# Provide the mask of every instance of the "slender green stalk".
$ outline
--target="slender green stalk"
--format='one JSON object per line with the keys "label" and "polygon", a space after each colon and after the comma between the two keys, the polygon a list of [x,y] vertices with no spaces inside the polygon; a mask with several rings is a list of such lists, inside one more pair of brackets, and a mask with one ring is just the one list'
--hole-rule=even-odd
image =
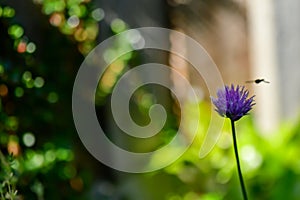
{"label": "slender green stalk", "polygon": [[236,160],[238,172],[240,183],[241,187],[244,200],[248,200],[247,195],[246,189],[244,183],[242,174],[239,160],[238,150],[237,145],[237,141],[236,137],[234,121],[232,119],[231,121],[232,131],[233,139],[234,149]]}
{"label": "slender green stalk", "polygon": [[10,200],[14,200],[13,196],[12,193],[13,195],[10,185],[10,183],[7,184],[8,188],[8,192],[10,195]]}

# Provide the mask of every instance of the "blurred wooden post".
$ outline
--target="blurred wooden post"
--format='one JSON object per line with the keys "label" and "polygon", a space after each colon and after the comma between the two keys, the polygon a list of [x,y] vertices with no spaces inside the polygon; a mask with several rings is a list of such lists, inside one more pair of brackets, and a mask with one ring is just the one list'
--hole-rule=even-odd
{"label": "blurred wooden post", "polygon": [[276,15],[276,30],[278,34],[277,37],[277,51],[278,63],[280,67],[278,67],[278,72],[280,84],[279,87],[280,91],[281,111],[281,117],[286,120],[292,122],[299,119],[300,109],[300,76],[299,78],[300,70],[299,66],[300,52],[300,22],[299,24],[300,15],[299,11],[300,7],[300,0],[287,0],[285,1],[275,0],[274,4]]}
{"label": "blurred wooden post", "polygon": [[265,84],[253,85],[254,92],[256,96],[255,98],[256,102],[255,109],[255,117],[256,123],[262,132],[266,134],[274,131],[278,128],[280,115],[279,110],[279,94],[278,69],[276,51],[275,27],[274,12],[274,1],[270,0],[266,0],[262,1],[258,0],[247,0],[247,6],[249,25],[249,36],[251,67],[251,76],[253,79],[260,78],[264,78],[270,81],[270,84]]}

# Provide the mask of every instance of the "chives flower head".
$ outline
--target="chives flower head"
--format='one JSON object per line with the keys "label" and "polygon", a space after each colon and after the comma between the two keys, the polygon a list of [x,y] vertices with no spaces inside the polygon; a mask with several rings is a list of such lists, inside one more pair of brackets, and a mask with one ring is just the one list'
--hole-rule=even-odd
{"label": "chives flower head", "polygon": [[238,84],[236,88],[235,89],[233,84],[232,83],[231,87],[227,86],[223,89],[218,90],[217,94],[217,98],[215,98],[211,97],[212,101],[216,108],[215,110],[223,117],[226,117],[234,121],[238,120],[245,115],[247,115],[250,110],[251,110],[253,105],[255,105],[254,100],[254,96],[253,96],[249,98],[248,99],[249,91],[244,89],[244,87],[240,87]]}

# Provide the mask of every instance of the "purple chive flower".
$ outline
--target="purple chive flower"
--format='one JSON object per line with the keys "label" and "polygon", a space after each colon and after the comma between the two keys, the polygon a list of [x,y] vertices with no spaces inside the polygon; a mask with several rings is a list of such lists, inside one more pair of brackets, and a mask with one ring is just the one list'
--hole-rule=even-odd
{"label": "purple chive flower", "polygon": [[239,120],[242,116],[246,115],[251,110],[253,105],[255,105],[254,100],[254,96],[253,96],[249,98],[248,99],[249,91],[244,89],[244,87],[240,87],[238,84],[235,90],[233,83],[231,87],[227,86],[223,89],[218,90],[217,94],[217,98],[215,98],[211,97],[212,101],[216,108],[215,110],[223,117],[226,117],[234,121],[235,121]]}

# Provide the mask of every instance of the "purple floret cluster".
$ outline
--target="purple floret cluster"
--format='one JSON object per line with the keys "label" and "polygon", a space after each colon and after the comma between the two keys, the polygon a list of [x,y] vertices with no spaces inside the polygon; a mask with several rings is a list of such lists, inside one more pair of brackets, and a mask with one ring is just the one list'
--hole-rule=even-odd
{"label": "purple floret cluster", "polygon": [[231,87],[227,86],[223,89],[218,90],[217,94],[217,98],[215,98],[211,97],[212,101],[216,108],[215,110],[223,117],[226,117],[234,121],[238,120],[245,115],[251,110],[253,105],[255,105],[254,100],[254,96],[253,96],[249,98],[248,99],[249,91],[244,89],[244,87],[239,87],[241,86],[237,85],[236,89],[232,83]]}

